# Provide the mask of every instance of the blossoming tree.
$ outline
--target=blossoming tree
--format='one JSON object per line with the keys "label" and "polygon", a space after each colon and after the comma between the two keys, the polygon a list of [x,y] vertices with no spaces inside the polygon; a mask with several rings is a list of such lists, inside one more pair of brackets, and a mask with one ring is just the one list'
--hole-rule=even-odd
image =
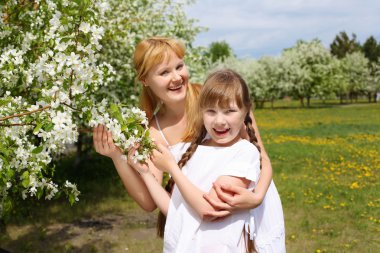
{"label": "blossoming tree", "polygon": [[[89,129],[98,124],[104,124],[111,130],[116,143],[125,150],[136,141],[142,142],[141,146],[134,159],[145,160],[153,146],[147,131],[147,120],[144,113],[133,106],[138,88],[134,86],[134,74],[132,70],[131,59],[134,46],[141,39],[152,35],[177,36],[189,46],[200,28],[194,26],[192,20],[188,20],[182,10],[183,3],[171,0],[159,1],[148,0],[144,1],[132,0],[123,1],[109,0],[22,0],[0,3],[0,218],[9,214],[14,202],[21,198],[33,197],[51,199],[65,192],[71,204],[78,200],[79,192],[75,184],[67,181],[61,186],[51,180],[52,167],[51,162],[63,153],[67,145],[77,142],[79,133],[84,129]],[[194,69],[202,69],[199,65],[206,62],[195,60],[201,57],[201,48],[189,51],[189,60]]]}

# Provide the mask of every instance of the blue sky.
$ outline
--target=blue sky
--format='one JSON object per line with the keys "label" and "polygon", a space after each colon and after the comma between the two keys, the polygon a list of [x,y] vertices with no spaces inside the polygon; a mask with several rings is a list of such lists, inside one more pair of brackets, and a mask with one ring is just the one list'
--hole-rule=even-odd
{"label": "blue sky", "polygon": [[372,35],[380,42],[380,0],[198,0],[193,4],[189,5],[185,10],[189,18],[199,19],[198,25],[208,27],[209,30],[198,35],[195,42],[196,46],[207,46],[214,41],[226,41],[232,48],[234,52],[239,58],[248,57],[259,58],[265,55],[275,56],[281,53],[282,49],[293,46],[297,40],[302,39],[307,41],[318,37],[327,48],[340,31],[345,31],[350,35],[355,32],[360,43],[364,43],[367,38]]}

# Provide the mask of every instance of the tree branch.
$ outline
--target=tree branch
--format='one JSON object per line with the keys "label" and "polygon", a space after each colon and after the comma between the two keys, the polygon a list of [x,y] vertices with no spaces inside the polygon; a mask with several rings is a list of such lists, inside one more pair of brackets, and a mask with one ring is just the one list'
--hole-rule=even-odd
{"label": "tree branch", "polygon": [[51,108],[50,104],[49,106],[47,106],[31,111],[19,114],[17,114],[0,118],[0,121],[4,121],[12,118],[20,117],[28,115],[41,111]]}

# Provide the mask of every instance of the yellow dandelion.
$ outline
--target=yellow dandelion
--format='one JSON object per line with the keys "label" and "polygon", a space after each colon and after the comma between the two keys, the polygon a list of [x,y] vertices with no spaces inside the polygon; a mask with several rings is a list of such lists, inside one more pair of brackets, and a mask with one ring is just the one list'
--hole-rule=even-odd
{"label": "yellow dandelion", "polygon": [[359,187],[359,186],[358,182],[353,182],[350,187],[352,189],[358,189]]}

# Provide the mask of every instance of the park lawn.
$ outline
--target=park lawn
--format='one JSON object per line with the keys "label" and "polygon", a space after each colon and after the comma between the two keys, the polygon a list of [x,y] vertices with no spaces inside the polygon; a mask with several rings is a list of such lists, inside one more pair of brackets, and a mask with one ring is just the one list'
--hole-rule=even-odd
{"label": "park lawn", "polygon": [[[380,161],[380,104],[371,104],[363,103],[347,105],[317,103],[310,108],[299,108],[297,102],[287,102],[273,110],[267,108],[256,110],[255,115],[263,141],[271,159],[274,171],[274,179],[282,200],[285,216],[287,252],[375,252],[380,246],[380,211],[379,179]],[[70,159],[60,163],[57,172],[77,183],[82,193],[79,203],[71,207],[63,200],[37,202],[33,201],[23,202],[9,221],[6,234],[0,235],[0,248],[5,248],[13,253],[24,252],[161,252],[162,242],[155,238],[154,227],[156,213],[148,214],[140,210],[126,194],[110,160],[91,153],[90,156],[77,167],[73,167]]]}
{"label": "park lawn", "polygon": [[380,104],[358,104],[354,105],[338,105],[327,108],[322,107],[264,110],[256,110],[255,114],[265,146],[271,158],[274,171],[274,179],[282,200],[285,215],[286,227],[286,240],[288,252],[376,252],[380,245],[380,219],[379,215],[380,199],[379,177],[380,163]]}

